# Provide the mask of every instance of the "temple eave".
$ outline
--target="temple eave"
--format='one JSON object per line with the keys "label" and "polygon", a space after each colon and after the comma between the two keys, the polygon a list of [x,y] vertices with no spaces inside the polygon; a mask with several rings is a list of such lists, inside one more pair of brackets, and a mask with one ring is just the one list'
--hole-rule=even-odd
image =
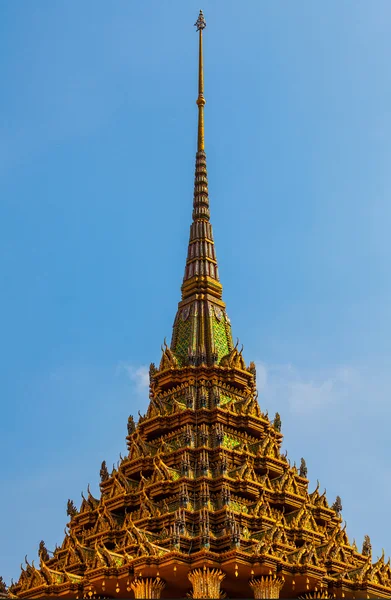
{"label": "temple eave", "polygon": [[182,367],[171,367],[155,374],[155,380],[156,390],[160,388],[163,390],[169,387],[173,387],[182,383],[191,381],[194,378],[200,379],[204,378],[208,379],[212,377],[216,378],[216,384],[219,382],[229,381],[232,385],[236,385],[242,391],[248,388],[248,390],[252,389],[252,383],[253,381],[251,373],[240,369],[215,365],[205,365],[196,366],[190,365]]}
{"label": "temple eave", "polygon": [[[386,586],[365,582],[351,581],[330,576],[324,566],[291,564],[286,562],[279,556],[249,554],[238,548],[219,553],[204,549],[191,555],[174,550],[162,557],[142,556],[117,568],[107,567],[87,570],[83,578],[79,583],[67,582],[60,584],[42,585],[19,591],[18,598],[73,597],[83,594],[87,597],[89,590],[96,594],[116,593],[117,598],[126,597],[131,585],[141,579],[161,580],[166,585],[167,591],[176,592],[171,597],[185,596],[189,587],[188,578],[189,572],[218,569],[224,577],[231,594],[235,594],[239,597],[249,597],[249,592],[245,588],[260,584],[261,580],[278,581],[283,589],[280,597],[296,597],[312,591],[317,592],[322,590],[326,593],[349,598],[371,597],[391,598],[391,590]],[[360,596],[361,592],[367,596]]]}

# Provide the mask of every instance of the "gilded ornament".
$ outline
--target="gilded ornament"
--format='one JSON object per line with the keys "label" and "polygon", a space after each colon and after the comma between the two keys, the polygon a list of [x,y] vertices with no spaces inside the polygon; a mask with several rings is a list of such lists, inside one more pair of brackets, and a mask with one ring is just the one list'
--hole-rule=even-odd
{"label": "gilded ornament", "polygon": [[106,461],[102,461],[100,472],[100,476],[101,480],[102,483],[108,480],[109,478],[109,473],[107,467]]}
{"label": "gilded ornament", "polygon": [[336,499],[331,508],[338,514],[339,516],[342,511],[342,502],[340,497],[338,496],[337,495]]}
{"label": "gilded ornament", "polygon": [[273,425],[276,431],[280,432],[281,430],[281,418],[279,413],[277,412],[276,412],[274,420]]}
{"label": "gilded ornament", "polygon": [[67,504],[67,515],[71,517],[71,518],[75,516],[78,512],[74,503],[71,499],[68,499]]}

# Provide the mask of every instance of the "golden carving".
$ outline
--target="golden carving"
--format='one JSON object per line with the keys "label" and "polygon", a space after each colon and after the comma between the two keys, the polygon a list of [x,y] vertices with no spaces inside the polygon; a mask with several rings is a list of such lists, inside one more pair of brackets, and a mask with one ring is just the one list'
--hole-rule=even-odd
{"label": "golden carving", "polygon": [[222,358],[220,362],[220,366],[224,367],[235,368],[243,370],[247,370],[245,364],[242,354],[243,346],[240,352],[237,350],[238,342],[230,353]]}
{"label": "golden carving", "polygon": [[249,584],[253,591],[254,599],[278,599],[280,594],[280,590],[282,589],[284,582],[282,578],[275,575],[270,575],[266,576],[262,576],[257,578],[250,579]]}
{"label": "golden carving", "polygon": [[213,569],[206,568],[202,569],[195,569],[188,574],[188,577],[193,587],[192,594],[192,598],[197,599],[216,599],[220,598],[220,586],[222,581],[225,577],[225,575],[220,569]]}
{"label": "golden carving", "polygon": [[161,593],[165,586],[165,582],[159,577],[155,578],[144,578],[140,577],[131,582],[130,586],[134,593],[136,599],[160,599]]}
{"label": "golden carving", "polygon": [[163,371],[167,369],[174,368],[178,366],[178,362],[175,356],[171,350],[167,345],[165,339],[164,342],[164,349],[162,346],[162,356],[159,368],[159,371]]}

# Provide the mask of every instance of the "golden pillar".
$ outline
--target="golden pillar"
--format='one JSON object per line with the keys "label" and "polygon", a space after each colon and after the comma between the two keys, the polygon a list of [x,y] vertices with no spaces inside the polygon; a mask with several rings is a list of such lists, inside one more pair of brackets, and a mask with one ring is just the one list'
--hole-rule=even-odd
{"label": "golden pillar", "polygon": [[220,596],[220,585],[225,576],[225,575],[220,569],[213,569],[206,568],[202,569],[195,569],[188,574],[188,577],[193,586],[192,595],[192,599],[218,599]]}
{"label": "golden pillar", "polygon": [[155,578],[146,578],[138,577],[131,583],[131,587],[134,593],[135,599],[156,600],[160,599],[161,593],[165,586],[165,582],[161,579],[159,577]]}
{"label": "golden pillar", "polygon": [[279,597],[280,591],[283,585],[284,581],[283,579],[274,575],[268,575],[266,576],[262,576],[258,578],[254,578],[249,581],[249,585],[253,588],[254,599],[278,599]]}

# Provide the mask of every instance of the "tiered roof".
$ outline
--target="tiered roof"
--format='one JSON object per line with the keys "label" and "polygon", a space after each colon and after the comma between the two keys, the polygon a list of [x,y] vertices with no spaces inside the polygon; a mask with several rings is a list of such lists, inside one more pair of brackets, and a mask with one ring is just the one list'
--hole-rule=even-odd
{"label": "tiered roof", "polygon": [[204,104],[202,37],[205,22],[202,11],[196,23],[199,34],[199,93],[197,101],[199,116],[193,215],[184,279],[170,347],[165,344],[159,366],[150,366],[150,403],[146,414],[135,424],[131,416],[128,422],[128,453],[110,474],[104,462],[101,468],[100,498],[94,498],[89,489],[79,508],[69,499],[67,511],[70,518],[63,542],[50,557],[43,541],[39,547],[40,563],[38,568],[26,560],[19,581],[11,587],[10,595],[22,598],[57,597],[128,597],[133,593],[136,598],[169,597],[249,597],[303,597],[391,598],[391,568],[383,555],[373,564],[369,537],[365,538],[362,550],[349,541],[341,516],[340,498],[331,506],[319,487],[309,493],[306,464],[302,458],[299,471],[281,452],[281,421],[278,414],[272,423],[258,404],[255,364],[246,365],[240,349],[232,342],[231,327],[222,297],[210,218],[204,137]]}

